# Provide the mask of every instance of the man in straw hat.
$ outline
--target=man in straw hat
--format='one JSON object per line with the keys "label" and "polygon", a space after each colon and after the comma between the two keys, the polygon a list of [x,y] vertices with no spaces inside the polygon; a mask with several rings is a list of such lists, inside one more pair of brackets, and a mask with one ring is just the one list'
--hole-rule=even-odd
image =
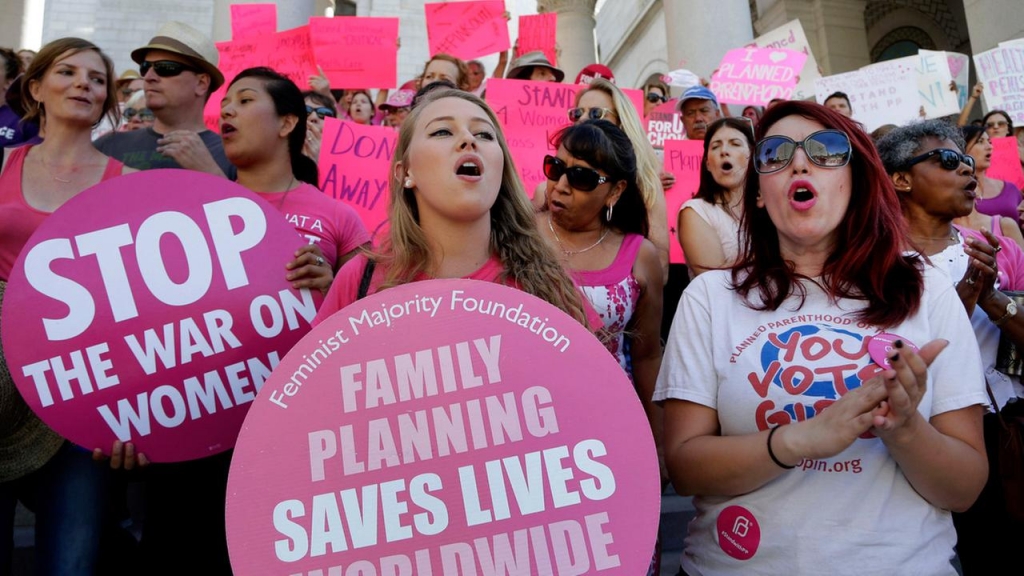
{"label": "man in straw hat", "polygon": [[225,156],[220,136],[206,128],[203,118],[204,107],[211,94],[224,83],[224,75],[216,68],[219,56],[212,40],[194,28],[179,22],[170,22],[163,25],[147,45],[133,51],[131,57],[140,67],[140,72],[145,84],[146,106],[154,112],[155,122],[151,128],[110,134],[94,142],[100,151],[136,169],[183,168],[233,177],[235,171]]}

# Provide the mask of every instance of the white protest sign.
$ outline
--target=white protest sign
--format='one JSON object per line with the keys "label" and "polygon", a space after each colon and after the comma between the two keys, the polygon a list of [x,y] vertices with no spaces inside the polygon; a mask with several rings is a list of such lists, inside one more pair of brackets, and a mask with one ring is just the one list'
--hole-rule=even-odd
{"label": "white protest sign", "polygon": [[950,90],[950,84],[953,80],[948,58],[946,53],[940,51],[918,50],[918,91],[928,119],[936,118],[959,113],[961,107],[958,100],[958,93]]}
{"label": "white protest sign", "polygon": [[793,92],[792,99],[804,100],[815,96],[815,88],[814,81],[821,77],[818,69],[818,65],[814,57],[799,19],[795,19],[755,39],[745,46],[751,47],[770,48],[780,48],[801,51],[807,55],[807,59],[799,76],[799,80]]}
{"label": "white protest sign", "polygon": [[1014,123],[1024,124],[1024,45],[1009,44],[978,54],[974,54],[974,58],[978,80],[983,83],[985,103],[988,110],[1003,110],[1009,114]]}
{"label": "white protest sign", "polygon": [[871,131],[885,124],[903,125],[919,117],[920,101],[918,90],[916,69],[918,56],[909,57],[887,61],[842,74],[820,78],[815,81],[816,100],[822,104],[829,95],[840,90],[848,95],[853,111],[853,118],[863,124],[866,130]]}

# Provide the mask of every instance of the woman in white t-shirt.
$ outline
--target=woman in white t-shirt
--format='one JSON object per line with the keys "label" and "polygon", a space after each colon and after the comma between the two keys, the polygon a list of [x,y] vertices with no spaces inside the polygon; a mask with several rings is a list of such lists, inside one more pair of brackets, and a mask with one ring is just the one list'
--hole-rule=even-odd
{"label": "woman in white t-shirt", "polygon": [[744,119],[731,117],[717,120],[708,127],[705,138],[700,183],[694,198],[683,204],[678,215],[678,240],[684,252],[691,278],[710,269],[729,267],[735,262],[739,252],[739,224],[742,211],[743,191],[746,181],[749,160],[754,147],[752,125]]}
{"label": "woman in white t-shirt", "polygon": [[950,511],[969,508],[984,484],[987,470],[980,423],[986,397],[977,345],[949,277],[905,252],[907,233],[894,190],[867,135],[853,122],[816,104],[788,101],[771,108],[760,122],[753,164],[759,177],[749,179],[744,196],[743,248],[735,270],[712,270],[694,279],[678,305],[654,398],[665,403],[666,461],[677,492],[693,495],[697,514],[689,527],[681,565],[689,576],[727,574],[957,574],[951,563],[955,538]]}

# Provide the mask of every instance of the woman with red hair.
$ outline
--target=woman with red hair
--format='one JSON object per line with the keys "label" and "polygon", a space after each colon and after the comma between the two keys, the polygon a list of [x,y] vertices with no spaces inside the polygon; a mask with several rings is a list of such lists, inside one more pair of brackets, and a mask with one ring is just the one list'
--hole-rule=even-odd
{"label": "woman with red hair", "polygon": [[955,574],[950,564],[955,538],[950,511],[968,508],[984,486],[987,468],[981,429],[982,407],[986,402],[978,349],[950,280],[907,250],[907,231],[894,190],[868,136],[852,121],[815,103],[784,102],[768,110],[761,121],[744,197],[740,258],[733,270],[712,270],[695,278],[680,301],[654,395],[665,407],[665,458],[678,493],[695,495],[696,518],[689,527],[682,564],[687,574],[872,573]]}

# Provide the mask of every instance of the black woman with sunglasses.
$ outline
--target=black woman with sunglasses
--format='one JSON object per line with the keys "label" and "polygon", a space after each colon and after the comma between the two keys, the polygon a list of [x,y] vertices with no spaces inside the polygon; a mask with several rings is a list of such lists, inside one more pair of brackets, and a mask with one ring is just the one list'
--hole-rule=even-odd
{"label": "black woman with sunglasses", "polygon": [[1024,311],[1018,312],[1016,303],[1002,292],[1024,290],[1024,253],[1014,241],[953,224],[954,219],[969,214],[976,202],[977,186],[974,176],[974,159],[961,153],[963,143],[958,130],[940,121],[927,121],[896,129],[879,142],[879,149],[897,192],[915,244],[938,267],[946,268],[949,278],[958,279],[955,289],[968,313],[981,353],[985,381],[999,414],[990,411],[984,415],[984,434],[989,463],[989,479],[977,502],[966,512],[953,515],[958,537],[957,550],[964,576],[991,573],[992,567],[1018,561],[1017,550],[1024,536],[1024,523],[1010,515],[1001,479],[999,440],[1000,417],[1010,419],[1024,415],[1024,390],[1019,376],[997,368],[1000,339],[1012,342],[1021,350],[1024,345]]}
{"label": "black woman with sunglasses", "polygon": [[679,302],[654,398],[665,403],[665,457],[677,492],[693,495],[697,516],[689,525],[682,562],[686,574],[953,574],[955,535],[950,510],[966,510],[981,492],[987,472],[980,417],[986,400],[977,345],[948,276],[907,250],[909,237],[896,194],[870,139],[853,121],[818,104],[790,100],[768,109],[760,123],[745,194],[740,260],[732,270],[712,270],[695,278]]}
{"label": "black woman with sunglasses", "polygon": [[333,118],[337,117],[336,103],[333,99],[315,91],[305,91],[303,95],[306,108],[306,122],[307,130],[302,153],[316,162],[318,162],[324,121],[328,117]]}
{"label": "black woman with sunglasses", "polygon": [[128,166],[141,170],[161,168],[183,168],[235,179],[235,170],[225,156],[220,136],[205,126],[203,113],[208,97],[224,83],[223,74],[217,69],[218,53],[211,39],[192,27],[178,22],[169,22],[161,27],[148,44],[131,52],[132,59],[140,65],[140,73],[145,81],[146,105],[155,115],[153,127],[140,130],[112,133],[96,140],[95,145],[100,151],[123,162]]}

